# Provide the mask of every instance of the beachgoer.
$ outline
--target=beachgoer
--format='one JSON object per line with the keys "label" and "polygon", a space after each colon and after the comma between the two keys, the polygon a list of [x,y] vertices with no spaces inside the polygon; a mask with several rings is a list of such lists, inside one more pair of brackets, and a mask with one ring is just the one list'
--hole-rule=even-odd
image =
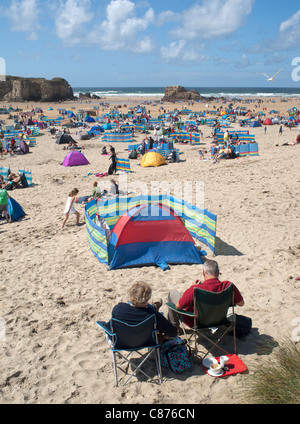
{"label": "beachgoer", "polygon": [[8,223],[11,223],[11,219],[8,216],[7,210],[9,195],[7,192],[7,190],[3,188],[0,188],[0,214],[2,214],[3,213],[5,218]]}
{"label": "beachgoer", "polygon": [[145,154],[146,146],[145,140],[143,140],[141,144],[141,155],[143,156]]}
{"label": "beachgoer", "polygon": [[98,182],[94,182],[93,187],[92,196],[94,199],[101,198],[101,190],[99,186],[98,188]]}
{"label": "beachgoer", "polygon": [[[282,146],[294,146],[300,144],[300,133],[297,137],[295,142],[288,142],[281,145]],[[280,146],[278,145],[280,144],[276,144],[276,147]]]}
{"label": "beachgoer", "polygon": [[131,159],[137,159],[137,153],[136,149],[133,149],[129,154],[128,158]]}
{"label": "beachgoer", "polygon": [[225,143],[228,142],[229,138],[229,133],[227,129],[224,135],[224,141]]}
{"label": "beachgoer", "polygon": [[149,284],[144,282],[136,282],[131,287],[129,291],[129,302],[125,303],[120,303],[113,308],[112,313],[112,318],[125,322],[130,325],[135,325],[142,322],[154,314],[156,318],[157,328],[161,334],[174,339],[177,335],[177,329],[158,311],[162,304],[162,300],[158,300],[152,303],[154,304],[149,304],[152,294],[152,290]]}
{"label": "beachgoer", "polygon": [[76,196],[79,192],[80,191],[76,188],[74,188],[69,194],[69,196],[67,200],[64,213],[65,215],[65,217],[63,221],[62,228],[63,229],[70,215],[75,215],[76,217],[76,225],[79,225],[80,213],[75,209],[74,204],[76,200]]}
{"label": "beachgoer", "polygon": [[9,150],[12,154],[15,150],[16,146],[16,142],[14,138],[11,138],[9,145]]}
{"label": "beachgoer", "polygon": [[109,175],[115,174],[116,173],[117,165],[117,161],[116,163],[117,158],[115,152],[113,151],[109,159],[112,161],[112,162],[109,167],[108,174]]}
{"label": "beachgoer", "polygon": [[280,125],[279,134],[280,135],[282,135],[283,131],[283,127],[281,126]]}
{"label": "beachgoer", "polygon": [[[220,292],[225,290],[231,283],[230,281],[221,282],[219,279],[219,267],[217,262],[212,260],[207,260],[203,266],[203,274],[204,280],[202,283],[197,279],[190,288],[185,291],[183,295],[175,290],[170,291],[168,297],[168,301],[174,303],[177,309],[184,310],[190,312],[194,312],[194,306],[193,293],[195,287],[208,291],[215,292]],[[234,301],[236,305],[242,307],[244,304],[244,299],[235,285],[234,288]],[[179,322],[177,314],[170,309],[168,313],[168,318],[172,324],[179,328]],[[194,323],[193,318],[184,317],[184,321],[188,326],[193,327]]]}
{"label": "beachgoer", "polygon": [[114,179],[112,179],[110,180],[111,184],[110,193],[112,193],[114,195],[119,195],[119,187],[117,183],[116,183]]}

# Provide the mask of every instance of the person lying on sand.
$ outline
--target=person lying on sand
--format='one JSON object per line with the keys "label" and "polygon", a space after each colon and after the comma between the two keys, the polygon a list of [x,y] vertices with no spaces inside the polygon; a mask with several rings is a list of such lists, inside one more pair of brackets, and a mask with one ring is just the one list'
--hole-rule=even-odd
{"label": "person lying on sand", "polygon": [[[300,133],[297,137],[295,142],[288,142],[281,145],[282,146],[294,146],[300,144]],[[278,144],[276,144],[276,147],[280,147],[280,145]]]}
{"label": "person lying on sand", "polygon": [[7,190],[12,190],[20,186],[22,181],[22,177],[19,173],[18,175],[13,173],[9,175],[7,179],[7,183],[6,183],[4,188]]}

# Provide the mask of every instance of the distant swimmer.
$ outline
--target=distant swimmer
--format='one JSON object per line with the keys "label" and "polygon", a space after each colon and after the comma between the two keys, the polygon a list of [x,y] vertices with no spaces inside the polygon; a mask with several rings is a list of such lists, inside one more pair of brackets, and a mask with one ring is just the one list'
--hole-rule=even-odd
{"label": "distant swimmer", "polygon": [[269,82],[273,82],[276,77],[279,73],[283,71],[283,69],[282,69],[276,73],[273,77],[271,77],[268,75],[264,73],[256,73],[254,74],[261,75],[265,76],[268,80]]}

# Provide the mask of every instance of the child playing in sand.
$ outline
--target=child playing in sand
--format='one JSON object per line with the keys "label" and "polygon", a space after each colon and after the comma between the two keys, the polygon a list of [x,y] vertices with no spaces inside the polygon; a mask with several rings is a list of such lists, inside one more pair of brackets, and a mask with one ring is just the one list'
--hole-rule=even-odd
{"label": "child playing in sand", "polygon": [[67,200],[64,213],[65,215],[65,217],[63,221],[62,228],[63,229],[70,215],[71,215],[75,214],[77,219],[76,220],[76,225],[79,225],[80,213],[76,211],[74,205],[76,197],[74,197],[78,194],[79,190],[76,188],[69,193],[69,196]]}

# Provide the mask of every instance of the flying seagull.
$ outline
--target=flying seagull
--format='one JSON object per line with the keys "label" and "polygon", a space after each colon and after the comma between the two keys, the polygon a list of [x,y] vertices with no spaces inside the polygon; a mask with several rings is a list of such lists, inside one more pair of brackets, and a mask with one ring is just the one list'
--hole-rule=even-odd
{"label": "flying seagull", "polygon": [[271,77],[268,75],[264,73],[254,73],[258,75],[263,75],[267,78],[269,82],[273,82],[275,78],[279,73],[283,71],[283,69],[282,69],[276,73],[273,77]]}

